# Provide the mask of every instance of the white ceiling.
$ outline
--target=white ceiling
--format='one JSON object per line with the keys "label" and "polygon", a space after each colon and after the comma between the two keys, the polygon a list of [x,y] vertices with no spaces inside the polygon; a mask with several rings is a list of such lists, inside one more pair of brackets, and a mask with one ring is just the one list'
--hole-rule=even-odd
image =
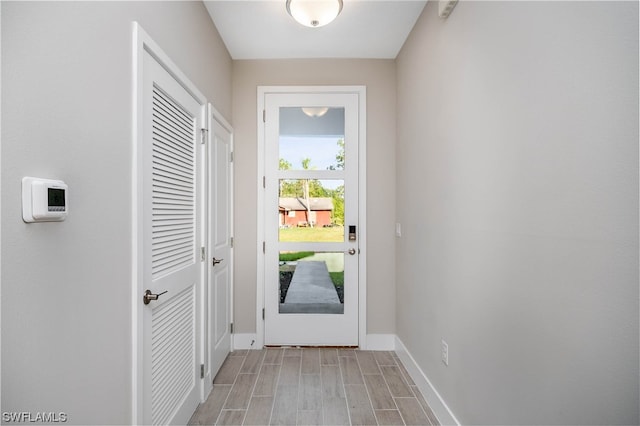
{"label": "white ceiling", "polygon": [[427,1],[413,0],[344,0],[343,10],[335,21],[321,28],[308,28],[297,23],[287,13],[284,0],[205,0],[204,3],[233,59],[336,58],[384,58],[391,59],[396,57]]}

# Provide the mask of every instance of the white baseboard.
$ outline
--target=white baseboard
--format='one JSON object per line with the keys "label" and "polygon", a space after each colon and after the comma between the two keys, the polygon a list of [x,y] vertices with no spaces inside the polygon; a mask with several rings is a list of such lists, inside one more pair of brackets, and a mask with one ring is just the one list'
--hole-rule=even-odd
{"label": "white baseboard", "polygon": [[258,349],[256,343],[257,339],[257,335],[255,333],[239,334],[233,334],[232,349],[235,350],[254,349]]}
{"label": "white baseboard", "polygon": [[392,351],[396,349],[395,345],[396,341],[396,336],[393,334],[366,334],[366,341],[362,348],[363,350],[384,351]]}
{"label": "white baseboard", "polygon": [[460,422],[456,418],[441,396],[418,365],[412,356],[399,338],[395,335],[395,351],[413,380],[416,384],[441,425],[456,425],[460,426]]}

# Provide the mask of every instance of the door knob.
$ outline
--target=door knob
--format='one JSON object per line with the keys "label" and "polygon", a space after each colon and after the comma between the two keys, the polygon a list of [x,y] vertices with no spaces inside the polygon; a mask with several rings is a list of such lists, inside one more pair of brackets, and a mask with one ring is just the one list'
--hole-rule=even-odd
{"label": "door knob", "polygon": [[350,248],[352,249],[349,249],[347,253],[351,255],[355,255],[356,251],[356,249],[354,248]]}
{"label": "door knob", "polygon": [[169,291],[165,291],[161,293],[157,294],[155,294],[151,293],[151,291],[147,289],[144,294],[143,297],[143,302],[146,306],[147,305],[153,300],[158,300],[159,296],[160,296],[168,292]]}
{"label": "door knob", "polygon": [[216,265],[222,262],[225,259],[216,259],[215,256],[212,260],[212,266],[215,267],[215,265]]}

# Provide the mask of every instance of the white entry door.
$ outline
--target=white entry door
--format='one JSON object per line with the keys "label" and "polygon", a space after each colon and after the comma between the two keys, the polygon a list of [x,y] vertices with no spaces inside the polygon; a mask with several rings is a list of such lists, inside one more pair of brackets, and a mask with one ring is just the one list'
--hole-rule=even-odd
{"label": "white entry door", "polygon": [[142,95],[142,179],[141,186],[142,208],[142,260],[144,296],[140,293],[138,301],[142,307],[142,357],[143,361],[142,416],[144,424],[186,424],[200,401],[200,327],[201,261],[200,257],[201,237],[201,154],[200,135],[204,124],[205,105],[199,101],[145,49],[143,62]]}
{"label": "white entry door", "polygon": [[233,270],[232,253],[232,138],[231,127],[221,118],[211,112],[209,116],[210,130],[208,153],[208,209],[209,213],[208,236],[208,247],[210,251],[207,261],[208,265],[208,285],[207,290],[209,295],[208,318],[208,325],[210,380],[214,377],[231,349],[231,327],[232,274]]}
{"label": "white entry door", "polygon": [[359,99],[356,93],[315,93],[266,93],[264,101],[265,148],[264,217],[265,242],[264,247],[265,281],[264,290],[264,344],[269,345],[358,345],[359,280],[358,275],[360,243],[358,196]]}

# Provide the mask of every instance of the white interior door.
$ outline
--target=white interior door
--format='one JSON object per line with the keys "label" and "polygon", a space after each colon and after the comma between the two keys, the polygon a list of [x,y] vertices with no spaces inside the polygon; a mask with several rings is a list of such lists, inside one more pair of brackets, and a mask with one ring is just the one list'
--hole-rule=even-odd
{"label": "white interior door", "polygon": [[208,325],[210,378],[214,377],[231,349],[231,327],[232,275],[233,268],[232,255],[232,135],[230,126],[210,114],[210,141],[208,151],[208,160],[209,166],[208,179],[209,219],[208,246],[210,250],[208,258],[208,268],[209,318]]}
{"label": "white interior door", "polygon": [[200,331],[199,302],[201,289],[200,234],[201,219],[200,214],[200,132],[204,125],[204,106],[188,92],[178,80],[145,51],[143,60],[142,161],[143,286],[150,294],[144,304],[142,293],[138,302],[143,305],[142,353],[143,361],[143,420],[145,424],[186,424],[199,403],[200,365],[199,353]]}
{"label": "white interior door", "polygon": [[359,108],[358,95],[354,93],[266,93],[265,98],[265,174],[264,197],[265,243],[264,248],[265,282],[264,290],[265,316],[264,344],[269,345],[358,345],[358,274],[359,240],[358,182]]}

